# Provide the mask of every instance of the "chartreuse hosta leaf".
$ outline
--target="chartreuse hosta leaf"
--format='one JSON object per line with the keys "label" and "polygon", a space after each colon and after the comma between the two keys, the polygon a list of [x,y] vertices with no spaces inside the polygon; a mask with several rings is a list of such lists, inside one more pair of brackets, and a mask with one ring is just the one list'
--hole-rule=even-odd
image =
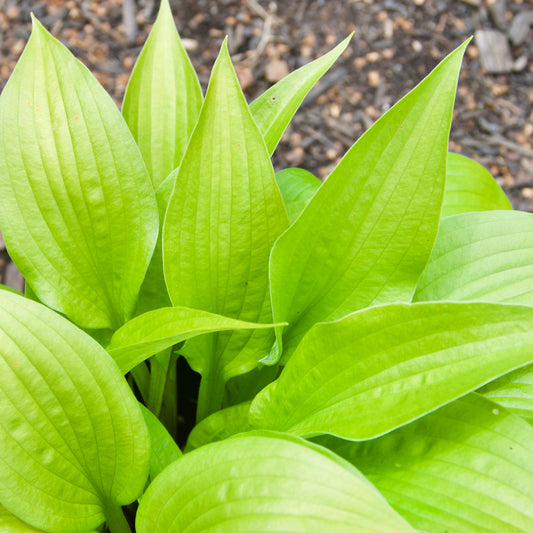
{"label": "chartreuse hosta leaf", "polygon": [[[273,152],[287,126],[305,97],[313,86],[330,67],[346,48],[351,38],[351,35],[330,52],[295,71],[277,83],[250,104],[250,110],[258,127],[263,135],[270,154]],[[177,173],[172,171],[164,180],[158,189],[159,204],[166,207]]]}
{"label": "chartreuse hosta leaf", "polygon": [[[149,357],[178,343],[203,334],[228,330],[273,328],[275,325],[250,323],[225,317],[204,311],[180,307],[173,307],[154,310],[134,318],[115,332],[107,348],[124,374]],[[205,360],[193,353],[188,357],[189,364],[197,371],[201,373],[206,372]]]}
{"label": "chartreuse hosta leaf", "polygon": [[157,238],[158,226],[155,196],[140,153],[116,105],[87,69],[78,61],[34,19],[33,32],[25,50],[0,98],[0,225],[11,256],[42,302],[59,311],[84,328],[117,328],[133,314],[139,290]]}
{"label": "chartreuse hosta leaf", "polygon": [[[239,86],[225,43],[215,64],[200,116],[181,164],[166,213],[163,231],[163,250],[165,279],[173,305],[191,307],[250,322],[272,322],[268,282],[268,262],[270,250],[275,240],[288,225],[287,216],[264,141],[251,115]],[[222,399],[224,382],[231,377],[251,370],[268,351],[274,334],[268,329],[255,332],[242,332],[219,334],[203,338],[200,342],[190,341],[186,347],[195,358],[202,358],[202,383],[199,400],[199,418],[219,408]]]}
{"label": "chartreuse hosta leaf", "polygon": [[428,264],[419,281],[414,301],[441,300],[480,300],[533,305],[533,214],[516,211],[488,211],[486,212],[466,213],[448,217],[442,221],[438,237]]}
{"label": "chartreuse hosta leaf", "polygon": [[491,533],[527,533],[533,531],[533,428],[515,415],[474,393],[462,398],[411,424],[379,439],[363,443],[346,442],[330,437],[320,437],[318,441],[350,461],[370,479],[398,512],[417,528],[431,532]]}
{"label": "chartreuse hosta leaf", "polygon": [[481,165],[472,159],[456,153],[449,153],[448,158],[445,194],[442,209],[442,217],[473,211],[498,210],[513,209],[508,198],[488,171]]}
{"label": "chartreuse hosta leaf", "polygon": [[342,533],[374,532],[401,533],[414,533],[414,529],[392,509],[381,495],[356,468],[326,449],[298,438],[271,432],[246,434],[206,446],[194,451],[173,463],[151,484],[141,502],[136,523],[138,533],[168,533],[189,532],[238,533],[275,531],[284,532],[318,531]]}
{"label": "chartreuse hosta leaf", "polygon": [[119,506],[133,502],[142,491],[147,477],[150,457],[150,444],[146,425],[136,400],[118,368],[100,345],[61,316],[39,304],[5,291],[0,291],[0,478],[0,503],[20,519],[36,527],[50,531],[88,531],[98,526],[105,520],[113,527],[126,523]]}
{"label": "chartreuse hosta leaf", "polygon": [[43,530],[35,528],[26,523],[22,521],[16,517],[6,509],[0,505],[0,531],[3,531],[13,533],[42,533]]}
{"label": "chartreuse hosta leaf", "polygon": [[170,172],[178,167],[199,114],[202,101],[202,92],[195,72],[187,54],[181,43],[171,12],[168,0],[162,0],[156,21],[133,70],[124,98],[123,115],[140,149],[155,188],[159,185]]}
{"label": "chartreuse hosta leaf", "polygon": [[318,178],[311,173],[301,168],[288,168],[276,173],[276,181],[280,189],[287,212],[291,223],[296,219],[318,189],[322,183]]}
{"label": "chartreuse hosta leaf", "polygon": [[393,304],[374,307],[354,313],[339,321],[315,325],[305,337],[276,381],[261,391],[252,402],[248,421],[252,427],[268,428],[306,436],[327,433],[354,440],[364,440],[376,437],[418,418],[504,374],[533,361],[533,307],[485,303],[439,303]]}
{"label": "chartreuse hosta leaf", "polygon": [[[448,137],[458,74],[466,43],[449,56],[423,81],[380,119],[353,146],[317,192],[293,225],[277,240],[272,251],[270,268],[272,305],[275,320],[290,322],[283,336],[287,357],[312,325],[317,322],[335,320],[353,311],[372,305],[397,301],[410,301],[421,273],[428,259],[437,234],[445,183]],[[271,355],[279,355],[281,341],[278,330],[278,346]]]}
{"label": "chartreuse hosta leaf", "polygon": [[527,367],[519,369],[491,382],[477,391],[493,401],[498,403],[514,413],[520,416],[533,425],[533,365],[528,365]]}
{"label": "chartreuse hosta leaf", "polygon": [[263,135],[270,154],[273,153],[282,135],[301,103],[314,85],[333,64],[346,48],[353,34],[353,33],[328,53],[291,73],[262,94],[250,104],[250,110],[257,124]]}
{"label": "chartreuse hosta leaf", "polygon": [[[198,117],[203,98],[198,80],[187,54],[182,45],[173,19],[168,0],[163,0],[160,5],[159,14],[134,68],[125,95],[122,112],[141,151],[155,188],[179,165],[191,133]],[[170,304],[163,276],[161,237],[160,235],[140,293],[137,314]],[[160,210],[160,226],[161,228],[168,198]]]}
{"label": "chartreuse hosta leaf", "polygon": [[[491,175],[484,167],[475,161],[459,154],[448,152],[446,183],[441,215],[442,217],[465,212],[475,211],[513,209],[505,194]],[[298,168],[288,168],[276,173],[276,179],[285,203],[291,223],[295,220],[321,185],[321,181],[308,171]]]}
{"label": "chartreuse hosta leaf", "polygon": [[142,404],[138,404],[141,408],[149,433],[151,446],[150,469],[150,476],[152,480],[167,466],[182,456],[182,453],[174,440],[160,421],[153,413]]}
{"label": "chartreuse hosta leaf", "polygon": [[[38,529],[24,522],[11,513],[6,509],[0,505],[0,531],[7,533],[44,533],[42,529]],[[87,533],[98,533],[94,530]]]}
{"label": "chartreuse hosta leaf", "polygon": [[[478,300],[533,305],[533,215],[516,211],[488,211],[476,213],[466,213],[448,217],[443,220],[430,260],[420,279],[414,301],[445,300]],[[529,367],[507,375],[488,385],[483,390],[490,398],[526,418],[533,420],[533,368]]]}
{"label": "chartreuse hosta leaf", "polygon": [[[327,54],[321,57],[292,73],[275,85],[251,104],[250,109],[261,132],[265,137],[269,153],[273,152],[290,120],[309,91],[319,78],[327,71],[342,52],[346,49],[350,36]],[[167,305],[168,296],[162,273],[161,258],[158,242],[140,297],[140,312]],[[166,176],[157,189],[158,203],[161,214],[164,214],[176,179],[177,169]]]}
{"label": "chartreuse hosta leaf", "polygon": [[191,450],[212,442],[219,441],[236,434],[254,429],[248,424],[248,417],[251,401],[247,401],[217,411],[206,418],[196,425],[191,432],[187,441],[187,450]]}

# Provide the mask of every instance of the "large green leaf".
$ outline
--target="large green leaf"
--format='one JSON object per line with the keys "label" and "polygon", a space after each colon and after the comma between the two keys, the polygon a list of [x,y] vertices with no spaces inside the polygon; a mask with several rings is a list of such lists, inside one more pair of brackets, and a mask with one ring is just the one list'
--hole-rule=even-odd
{"label": "large green leaf", "polygon": [[[149,357],[178,343],[191,338],[208,333],[228,330],[273,328],[275,325],[251,323],[229,318],[204,311],[180,307],[173,307],[154,310],[134,318],[115,332],[107,348],[124,374]],[[193,352],[189,354],[188,361],[192,368],[201,373],[207,372],[206,361]]]}
{"label": "large green leaf", "polygon": [[307,94],[324,73],[329,69],[346,48],[353,34],[353,33],[328,53],[291,73],[262,94],[250,104],[250,110],[257,124],[263,135],[270,154],[274,151],[282,135],[295,113]]}
{"label": "large green leaf", "polygon": [[437,240],[428,264],[419,281],[414,301],[443,300],[480,300],[533,305],[533,214],[516,211],[489,211],[476,213],[465,213],[447,218],[442,221]]}
{"label": "large green leaf", "polygon": [[40,300],[47,305],[63,313],[84,328],[117,328],[133,314],[139,290],[157,238],[158,226],[155,196],[140,153],[116,105],[86,68],[78,61],[34,19],[34,29],[24,52],[0,98],[0,225],[10,254]]}
{"label": "large green leaf", "polygon": [[[371,127],[349,151],[311,200],[293,225],[277,240],[272,251],[270,268],[272,304],[275,320],[290,323],[283,337],[287,357],[310,327],[317,322],[334,320],[359,309],[380,303],[411,300],[418,280],[427,262],[437,234],[445,182],[448,138],[457,78],[466,43],[450,55],[423,81]],[[281,340],[278,330],[278,346],[271,356],[279,355]]]}
{"label": "large green leaf", "polygon": [[42,305],[5,291],[0,291],[0,458],[0,503],[16,516],[34,526],[49,531],[89,531],[106,520],[114,521],[121,513],[120,506],[133,502],[142,491],[148,472],[150,445],[147,429],[135,397],[114,362],[100,345],[65,319]]}
{"label": "large green leaf", "polygon": [[[268,282],[268,262],[270,250],[275,240],[288,225],[287,216],[264,141],[251,115],[239,86],[225,43],[215,64],[200,116],[181,164],[166,213],[163,231],[163,250],[165,279],[173,305],[191,307],[250,322],[272,322]],[[251,370],[268,351],[273,341],[273,333],[268,330],[254,332],[239,332],[213,335],[198,342],[192,340],[186,348],[204,358],[202,382],[199,401],[199,418],[220,407],[224,382],[231,377]]]}
{"label": "large green leaf", "polygon": [[372,485],[352,466],[324,448],[287,435],[266,432],[257,434],[248,434],[205,446],[188,454],[168,467],[150,486],[140,504],[136,524],[138,533],[162,533],[195,532],[226,533],[297,532],[366,533],[370,531],[394,533],[415,532],[412,528],[395,512]]}
{"label": "large green leaf", "polygon": [[233,435],[253,429],[248,422],[248,414],[251,402],[250,400],[215,412],[203,420],[192,429],[187,441],[187,451],[197,448],[209,443],[225,439]]}
{"label": "large green leaf", "polygon": [[175,168],[167,177],[156,190],[156,199],[159,215],[159,226],[161,230],[159,234],[152,258],[150,263],[143,283],[141,287],[136,313],[138,315],[158,308],[172,306],[164,277],[163,264],[162,231],[164,219],[170,196],[174,186],[177,173],[179,169]]}
{"label": "large green leaf", "polygon": [[11,533],[43,533],[43,530],[37,529],[24,522],[20,520],[11,513],[6,509],[0,505],[0,531],[3,531]]}
{"label": "large green leaf", "polygon": [[366,440],[382,435],[464,395],[497,377],[533,361],[533,307],[513,305],[482,303],[438,303],[382,305],[363,310],[336,322],[317,324],[305,337],[276,381],[261,391],[252,402],[249,421],[252,426],[290,432],[304,436],[327,433],[354,440]]}
{"label": "large green leaf", "polygon": [[[182,158],[189,138],[196,123],[202,103],[202,92],[195,72],[187,54],[182,45],[173,19],[168,0],[163,0],[160,5],[159,14],[134,68],[125,94],[122,112],[141,151],[155,188],[178,166]],[[170,305],[163,274],[161,236],[160,235],[139,296],[137,314],[161,307]],[[160,229],[162,225],[167,203],[165,200],[164,206],[160,206]]]}
{"label": "large green leaf", "polygon": [[510,411],[520,416],[533,425],[533,365],[528,365],[527,367],[519,369],[491,382],[477,391],[493,401],[498,403],[506,408]]}
{"label": "large green leaf", "polygon": [[140,149],[155,189],[171,171],[178,167],[186,147],[188,140],[197,120],[202,102],[202,92],[195,72],[187,54],[181,43],[171,12],[168,0],[162,0],[158,16],[134,68],[125,95],[122,113]]}
{"label": "large green leaf", "polygon": [[311,173],[301,168],[288,168],[276,173],[276,181],[280,189],[283,199],[291,224],[293,223],[318,189],[322,183],[318,178]]}
{"label": "large green leaf", "polygon": [[446,184],[442,212],[443,217],[467,212],[478,211],[513,209],[506,195],[488,171],[481,165],[475,161],[462,155],[450,152],[448,156]]}
{"label": "large green leaf", "polygon": [[143,405],[139,404],[150,435],[151,450],[150,467],[150,475],[151,479],[155,479],[160,472],[167,466],[182,456],[182,453],[174,440],[163,425],[155,415]]}
{"label": "large green leaf", "polygon": [[471,394],[419,420],[384,437],[364,443],[347,442],[329,437],[320,438],[319,442],[347,459],[363,472],[377,487],[397,511],[417,528],[430,532],[485,533],[528,533],[533,531],[533,428],[518,417],[475,394]]}
{"label": "large green leaf", "polygon": [[[7,533],[44,533],[43,530],[35,528],[19,519],[0,505],[0,531]],[[91,531],[90,533],[97,533],[97,531]]]}

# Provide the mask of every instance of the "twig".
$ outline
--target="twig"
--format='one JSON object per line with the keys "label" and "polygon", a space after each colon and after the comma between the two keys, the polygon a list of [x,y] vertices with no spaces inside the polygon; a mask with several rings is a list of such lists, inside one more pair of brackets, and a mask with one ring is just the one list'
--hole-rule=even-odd
{"label": "twig", "polygon": [[127,40],[129,44],[134,43],[137,36],[137,32],[138,30],[135,17],[135,0],[123,0],[123,4],[122,15],[124,27],[124,33]]}
{"label": "twig", "polygon": [[334,86],[347,75],[347,70],[343,67],[333,70],[325,74],[320,81],[320,84],[313,87],[306,98],[302,104],[302,107],[310,104],[320,95],[325,92],[330,88]]}
{"label": "twig", "polygon": [[[254,50],[251,51],[243,61],[242,64],[248,67],[253,68],[256,64],[264,51],[266,47],[271,40],[273,36],[272,32],[272,28],[273,16],[266,12],[266,17],[264,18],[263,29],[260,40]],[[240,58],[235,57],[234,60],[238,61]],[[260,5],[259,7],[265,11]]]}
{"label": "twig", "polygon": [[533,157],[533,149],[526,148],[515,142],[509,140],[498,134],[485,137],[482,137],[481,140],[489,144],[502,146],[510,150],[520,154],[526,157]]}
{"label": "twig", "polygon": [[247,2],[251,9],[252,9],[262,18],[266,21],[268,18],[273,19],[277,22],[279,22],[279,19],[270,11],[265,10],[257,1],[258,0],[247,0]]}

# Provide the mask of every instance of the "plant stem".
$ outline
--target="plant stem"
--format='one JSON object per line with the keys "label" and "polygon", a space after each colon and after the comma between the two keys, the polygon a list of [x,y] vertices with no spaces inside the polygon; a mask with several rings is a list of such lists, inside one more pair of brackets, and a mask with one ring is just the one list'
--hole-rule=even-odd
{"label": "plant stem", "polygon": [[173,351],[173,346],[157,354],[150,359],[151,364],[150,383],[147,405],[151,412],[156,415],[166,428],[174,439],[177,439],[177,391],[176,368],[177,357]]}
{"label": "plant stem", "polygon": [[149,393],[147,407],[159,418],[160,416],[170,363],[172,355],[172,348],[168,348],[154,355],[150,360],[151,365]]}
{"label": "plant stem", "polygon": [[223,401],[225,384],[220,377],[219,373],[210,369],[201,379],[198,399],[197,416],[196,414],[197,423],[216,411],[220,410]]}
{"label": "plant stem", "polygon": [[106,523],[108,530],[112,533],[131,533],[131,529],[128,523],[121,507],[119,506],[107,506],[104,508],[104,512],[106,519]]}

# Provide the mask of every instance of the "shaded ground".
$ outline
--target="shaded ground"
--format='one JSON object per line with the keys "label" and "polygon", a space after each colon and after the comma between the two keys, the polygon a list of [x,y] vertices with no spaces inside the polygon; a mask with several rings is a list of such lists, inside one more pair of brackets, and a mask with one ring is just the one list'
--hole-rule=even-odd
{"label": "shaded ground", "polygon": [[[297,0],[289,2],[246,0],[170,0],[179,30],[205,89],[213,62],[223,38],[228,33],[230,50],[247,97],[251,100],[284,75],[330,49],[353,30],[355,35],[348,49],[307,99],[280,143],[274,158],[275,167],[301,166],[324,178],[355,140],[386,110],[417,83],[447,54],[478,30],[495,29],[510,48],[508,72],[490,75],[481,66],[498,51],[485,52],[477,39],[469,46],[461,75],[450,145],[451,149],[477,159],[489,169],[509,195],[516,209],[533,211],[533,28],[533,0]],[[0,88],[5,84],[30,33],[30,10],[87,65],[120,105],[132,67],[156,15],[158,2],[151,0],[99,0],[65,1],[0,0]],[[8,262],[7,253],[0,252],[0,282]],[[7,277],[16,279],[16,271],[10,267]]]}

